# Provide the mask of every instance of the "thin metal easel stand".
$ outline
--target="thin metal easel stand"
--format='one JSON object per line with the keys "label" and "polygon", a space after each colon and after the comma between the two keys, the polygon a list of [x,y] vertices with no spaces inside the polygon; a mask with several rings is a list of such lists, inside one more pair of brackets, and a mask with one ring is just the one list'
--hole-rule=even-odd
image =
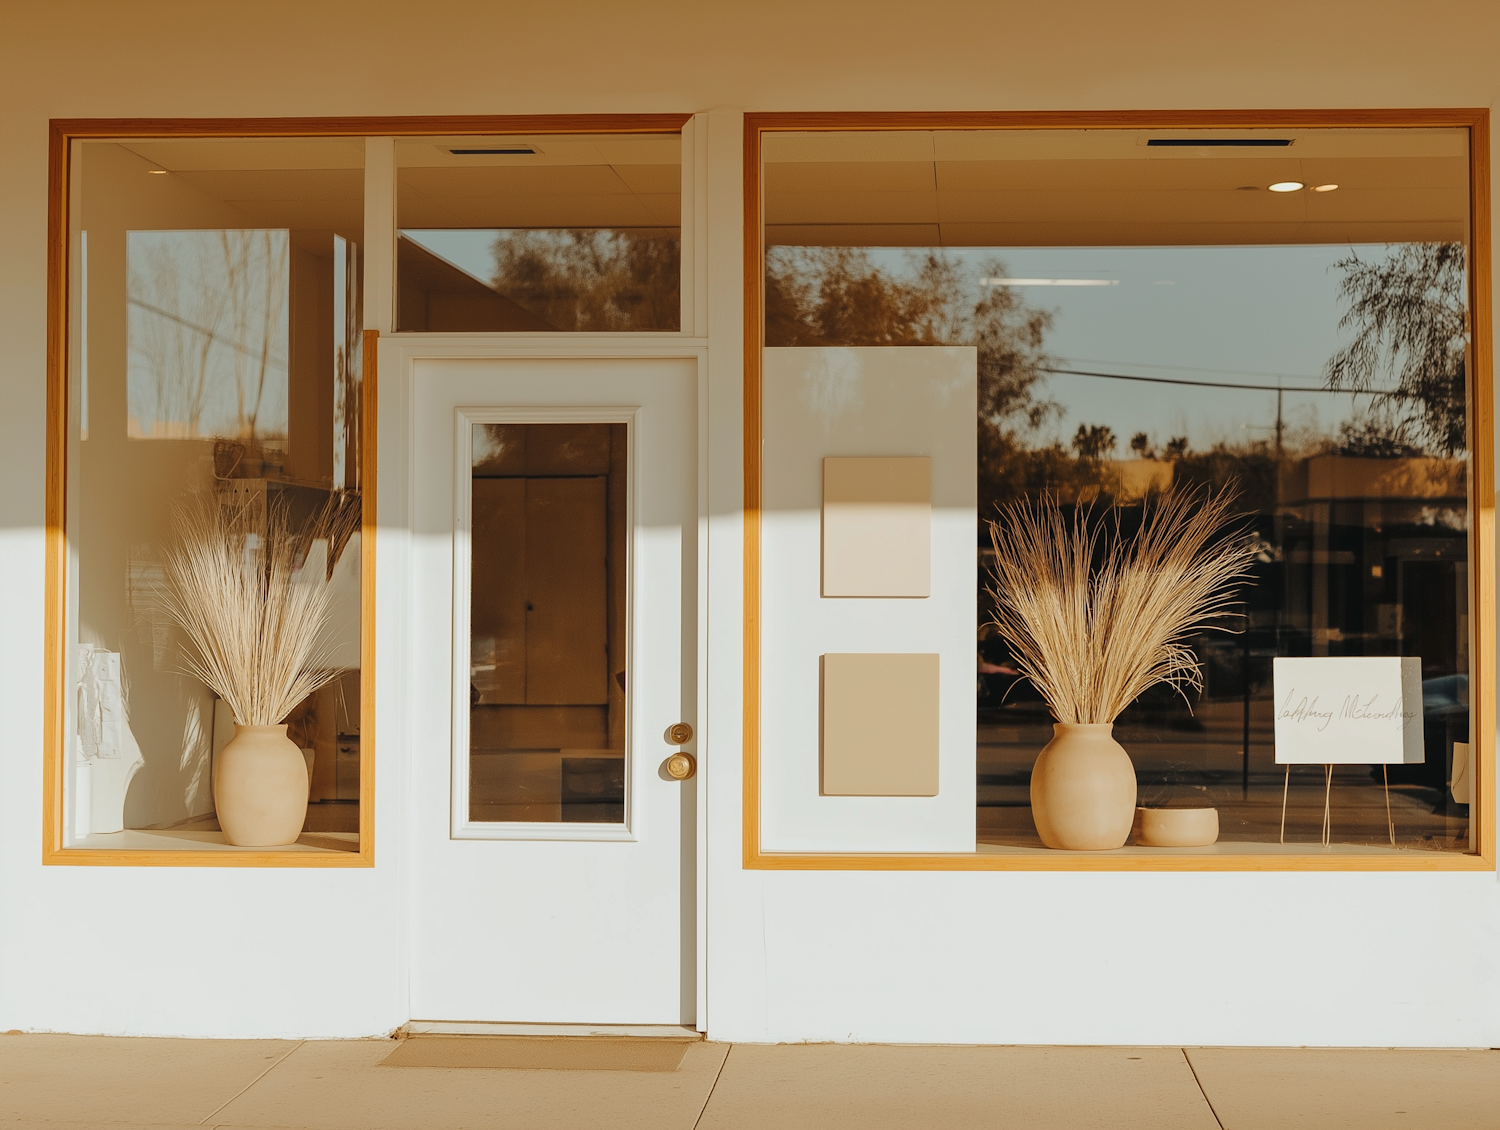
{"label": "thin metal easel stand", "polygon": [[1331,790],[1332,764],[1325,765],[1325,804],[1323,817],[1322,840],[1322,845],[1326,848],[1330,846],[1331,836]]}
{"label": "thin metal easel stand", "polygon": [[1382,763],[1382,768],[1389,837],[1391,846],[1395,846],[1394,826],[1391,812],[1389,791],[1388,768],[1386,764]]}
{"label": "thin metal easel stand", "polygon": [[1285,841],[1285,824],[1289,785],[1290,763],[1287,763],[1286,772],[1284,783],[1283,802],[1281,813],[1280,843],[1284,845]]}
{"label": "thin metal easel stand", "polygon": [[[1322,844],[1325,848],[1331,846],[1331,791],[1332,765],[1325,765],[1325,800],[1322,830]],[[1389,839],[1392,848],[1396,845],[1389,792],[1388,767],[1382,763],[1382,770]],[[1283,801],[1281,812],[1280,843],[1285,844],[1285,828],[1289,789],[1290,763],[1288,763],[1284,780]]]}

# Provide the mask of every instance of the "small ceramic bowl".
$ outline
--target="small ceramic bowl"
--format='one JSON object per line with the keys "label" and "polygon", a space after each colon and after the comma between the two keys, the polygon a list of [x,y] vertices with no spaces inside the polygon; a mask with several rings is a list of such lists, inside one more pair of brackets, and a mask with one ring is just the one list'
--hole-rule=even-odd
{"label": "small ceramic bowl", "polygon": [[1136,845],[1162,847],[1194,847],[1207,846],[1216,842],[1219,832],[1217,809],[1212,808],[1151,808],[1137,807],[1132,835]]}

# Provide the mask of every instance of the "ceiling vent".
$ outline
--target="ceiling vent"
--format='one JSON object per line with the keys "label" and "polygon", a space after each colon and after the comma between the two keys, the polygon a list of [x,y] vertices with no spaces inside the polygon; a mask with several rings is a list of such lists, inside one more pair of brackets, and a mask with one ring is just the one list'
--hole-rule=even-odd
{"label": "ceiling vent", "polygon": [[1293,144],[1293,139],[1253,138],[1153,138],[1146,141],[1147,147],[1176,147],[1187,148],[1210,147],[1239,147],[1272,148],[1288,147]]}

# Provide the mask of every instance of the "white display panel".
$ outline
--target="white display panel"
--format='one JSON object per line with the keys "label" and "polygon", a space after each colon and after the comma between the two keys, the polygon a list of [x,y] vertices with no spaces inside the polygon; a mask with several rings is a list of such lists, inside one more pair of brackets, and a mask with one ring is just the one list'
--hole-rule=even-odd
{"label": "white display panel", "polygon": [[[761,830],[763,850],[848,852],[974,851],[975,844],[975,606],[977,590],[976,464],[977,352],[970,347],[766,348],[763,370],[762,654]],[[819,795],[819,656],[830,653],[923,653],[940,655],[939,780],[936,797]],[[929,457],[932,462],[931,595],[927,600],[821,597],[821,506],[825,456]]]}
{"label": "white display panel", "polygon": [[1424,759],[1421,659],[1417,657],[1278,657],[1274,660],[1275,722],[1275,759],[1277,764],[1377,764],[1422,763]]}

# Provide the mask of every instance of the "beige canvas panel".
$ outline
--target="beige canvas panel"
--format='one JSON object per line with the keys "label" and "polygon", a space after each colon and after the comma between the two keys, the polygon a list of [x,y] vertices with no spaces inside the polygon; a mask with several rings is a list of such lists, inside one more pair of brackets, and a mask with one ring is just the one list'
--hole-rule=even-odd
{"label": "beige canvas panel", "polygon": [[938,654],[845,654],[822,655],[822,794],[833,796],[937,796],[939,787],[939,658]]}
{"label": "beige canvas panel", "polygon": [[828,457],[823,460],[823,597],[929,597],[931,589],[931,459],[927,457]]}

